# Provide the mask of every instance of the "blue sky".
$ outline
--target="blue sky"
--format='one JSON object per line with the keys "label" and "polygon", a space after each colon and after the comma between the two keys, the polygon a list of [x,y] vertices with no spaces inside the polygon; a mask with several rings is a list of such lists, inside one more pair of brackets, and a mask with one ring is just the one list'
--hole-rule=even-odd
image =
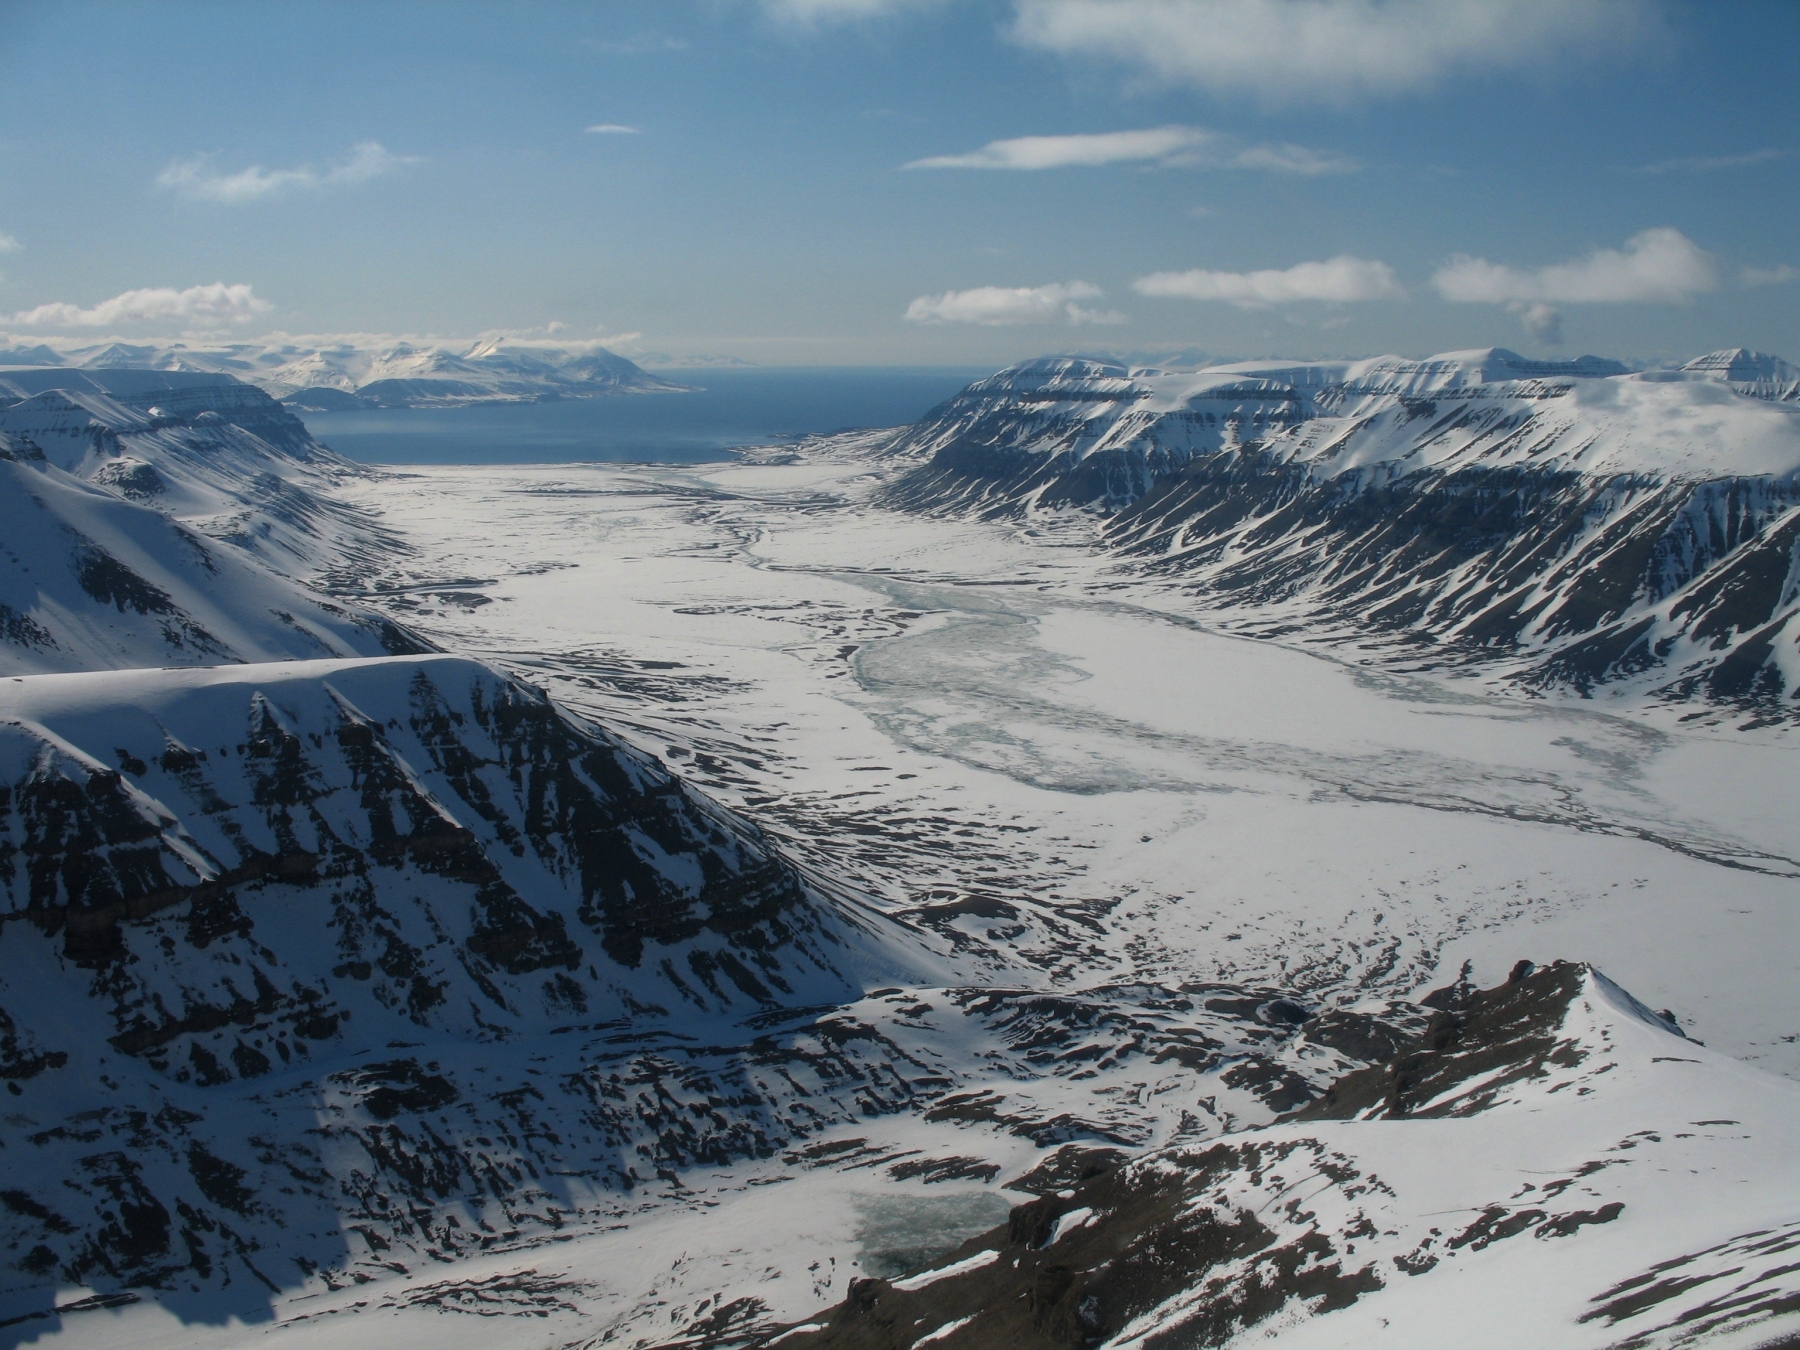
{"label": "blue sky", "polygon": [[767,364],[995,364],[1045,350],[1198,348],[1227,355],[1417,353],[1485,345],[1654,359],[1743,344],[1800,358],[1800,2],[1774,0],[670,0],[556,4],[84,4],[0,6],[0,329],[68,338],[194,332],[469,336],[495,330],[617,340],[622,350],[732,356]]}

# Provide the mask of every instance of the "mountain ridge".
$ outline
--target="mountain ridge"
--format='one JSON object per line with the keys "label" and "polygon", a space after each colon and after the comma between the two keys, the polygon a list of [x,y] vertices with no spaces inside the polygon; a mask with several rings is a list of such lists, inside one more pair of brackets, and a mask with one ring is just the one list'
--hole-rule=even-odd
{"label": "mountain ridge", "polygon": [[1429,358],[1322,363],[1253,362],[1168,374],[1064,357],[1024,363],[974,384],[887,440],[880,456],[912,465],[881,498],[904,509],[1016,518],[1064,510],[1093,511],[1105,521],[1100,546],[1134,567],[1196,591],[1245,631],[1353,636],[1430,665],[1489,665],[1519,688],[1709,706],[1720,715],[1791,720],[1800,712],[1800,572],[1793,561],[1800,502],[1800,391],[1784,361],[1735,349],[1696,359],[1680,370],[1636,372],[1591,357],[1550,368],[1499,348]]}

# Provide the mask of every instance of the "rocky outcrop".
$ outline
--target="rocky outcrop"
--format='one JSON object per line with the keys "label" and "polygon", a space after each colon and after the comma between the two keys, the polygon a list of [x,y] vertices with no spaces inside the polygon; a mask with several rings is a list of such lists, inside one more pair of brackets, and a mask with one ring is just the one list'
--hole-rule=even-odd
{"label": "rocky outcrop", "polygon": [[[1456,986],[1431,997],[1438,1010],[1421,1039],[1401,1044],[1391,1062],[1352,1072],[1287,1122],[1138,1155],[1071,1149],[1011,1184],[1038,1197],[1013,1209],[1008,1221],[907,1275],[857,1280],[842,1303],[809,1321],[779,1328],[751,1344],[800,1348],[1088,1350],[1105,1344],[1158,1350],[1239,1344],[1247,1331],[1278,1345],[1291,1330],[1306,1344],[1432,1343],[1453,1331],[1447,1303],[1532,1287],[1532,1308],[1506,1314],[1506,1334],[1522,1343],[1583,1347],[1659,1345],[1682,1332],[1750,1337],[1800,1310],[1790,1194],[1757,1205],[1717,1190],[1725,1175],[1747,1186],[1758,1164],[1722,1161],[1750,1139],[1778,1149],[1796,1094],[1792,1085],[1718,1061],[1587,965],[1520,963],[1508,984],[1486,991]],[[1723,1168],[1678,1197],[1663,1188],[1675,1164]],[[1569,1263],[1573,1278],[1552,1284],[1542,1276],[1548,1251]],[[1684,1246],[1725,1223],[1729,1241]],[[1748,1228],[1751,1212],[1788,1218]],[[1644,1270],[1645,1249],[1673,1253]]]}

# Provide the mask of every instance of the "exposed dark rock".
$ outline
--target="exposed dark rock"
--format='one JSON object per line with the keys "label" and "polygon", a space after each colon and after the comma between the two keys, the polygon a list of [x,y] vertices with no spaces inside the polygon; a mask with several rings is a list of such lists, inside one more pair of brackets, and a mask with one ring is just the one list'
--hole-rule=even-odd
{"label": "exposed dark rock", "polygon": [[[1338,1080],[1315,1101],[1294,1113],[1297,1120],[1459,1115],[1478,1110],[1513,1082],[1580,1065],[1588,1051],[1557,1035],[1571,1002],[1580,992],[1589,970],[1585,965],[1559,962],[1539,970],[1522,961],[1506,985],[1444,1001],[1453,1007],[1435,1012],[1418,1046],[1389,1062],[1353,1072]],[[1455,1091],[1464,1082],[1475,1086],[1468,1096]]]}
{"label": "exposed dark rock", "polygon": [[[1346,1260],[1321,1231],[1267,1222],[1249,1205],[1220,1201],[1221,1190],[1282,1167],[1315,1162],[1316,1144],[1293,1142],[1281,1145],[1229,1144],[1160,1155],[1157,1164],[1108,1168],[1080,1183],[1014,1209],[1007,1225],[970,1240],[936,1264],[957,1274],[855,1281],[845,1302],[781,1344],[863,1350],[905,1350],[927,1334],[948,1350],[1003,1346],[1013,1350],[1075,1350],[1102,1344],[1133,1321],[1188,1291],[1204,1291],[1199,1299],[1185,1299],[1143,1343],[1164,1349],[1218,1345],[1296,1303],[1319,1313],[1348,1305],[1383,1285],[1373,1268]],[[1356,1169],[1325,1159],[1341,1185],[1356,1182]]]}

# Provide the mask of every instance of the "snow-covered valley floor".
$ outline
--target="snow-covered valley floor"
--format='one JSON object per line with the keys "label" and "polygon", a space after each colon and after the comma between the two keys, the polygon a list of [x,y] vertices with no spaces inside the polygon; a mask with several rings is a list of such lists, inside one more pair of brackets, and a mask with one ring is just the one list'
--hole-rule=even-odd
{"label": "snow-covered valley floor", "polygon": [[[922,518],[866,505],[881,469],[804,449],[791,464],[413,468],[351,489],[419,550],[359,596],[444,647],[490,659],[610,726],[761,826],[826,889],[863,896],[940,934],[963,982],[1060,990],[1197,981],[1274,988],[1319,1003],[1381,1003],[1449,983],[1467,961],[1477,985],[1498,984],[1519,958],[1585,960],[1715,1051],[1800,1079],[1800,819],[1792,809],[1800,746],[1783,732],[1684,731],[1663,709],[1637,714],[1495,695],[1478,685],[1395,675],[1319,653],[1222,634],[1178,587],[1136,579],[1090,550],[1093,523],[1079,514],[1027,527]],[[149,1302],[62,1318],[48,1345],[511,1346],[704,1344],[731,1331],[740,1299],[760,1299],[759,1319],[797,1320],[843,1298],[853,1275],[897,1271],[996,1223],[1023,1197],[998,1188],[1042,1156],[1032,1140],[976,1120],[897,1113],[765,1160],[701,1171],[619,1201],[615,1224],[346,1290],[279,1294],[268,1322],[198,1325]],[[1087,1115],[1115,1107],[1143,1146],[1204,1136],[1176,1079],[1054,1081],[1039,1086],[1039,1104]],[[906,1175],[905,1158],[973,1160],[964,1176]],[[934,1050],[951,1056],[965,1034],[975,1081],[986,1042],[946,1025]],[[873,1021],[893,999],[871,995],[859,1008]],[[905,1013],[931,1044],[931,1011]]]}
{"label": "snow-covered valley floor", "polygon": [[1692,1035],[1771,1070],[1800,1077],[1800,1005],[1782,995],[1800,971],[1800,820],[1791,809],[1800,745],[1782,733],[1681,732],[1661,709],[1634,717],[1384,672],[1214,630],[1179,590],[1141,583],[1090,554],[1084,517],[1067,518],[1060,536],[865,509],[868,466],[830,461],[787,465],[428,468],[371,485],[367,497],[424,548],[422,559],[371,597],[444,646],[494,659],[614,727],[774,833],[802,862],[901,908],[977,894],[1000,896],[1041,917],[1030,959],[1057,980],[1220,978],[1311,992],[1415,993],[1472,959],[1477,983],[1495,983],[1519,957],[1591,959],[1648,1003],[1674,1009]]}

